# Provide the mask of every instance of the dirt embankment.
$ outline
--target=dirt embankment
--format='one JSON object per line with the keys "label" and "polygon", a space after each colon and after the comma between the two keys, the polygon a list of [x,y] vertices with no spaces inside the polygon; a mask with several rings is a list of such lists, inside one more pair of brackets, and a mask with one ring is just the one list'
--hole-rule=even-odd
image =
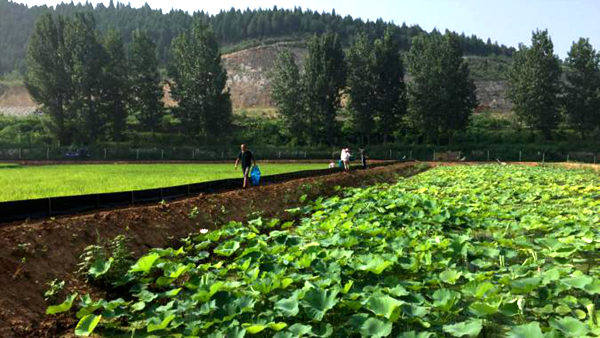
{"label": "dirt embankment", "polygon": [[[166,204],[98,212],[92,214],[48,220],[32,223],[14,224],[0,229],[0,312],[0,337],[57,337],[75,324],[71,316],[53,317],[45,316],[44,312],[47,305],[42,297],[49,281],[56,279],[66,281],[66,288],[60,296],[62,300],[69,291],[89,292],[89,288],[75,274],[80,255],[86,246],[97,243],[103,239],[111,239],[120,234],[128,236],[131,240],[132,249],[136,255],[141,255],[150,248],[177,245],[177,240],[203,228],[211,229],[233,220],[242,221],[259,216],[286,219],[292,218],[285,210],[299,205],[299,197],[306,194],[309,200],[321,196],[335,195],[337,186],[363,186],[381,182],[393,182],[400,175],[410,175],[427,166],[415,166],[411,162],[372,169],[333,174],[320,177],[301,179],[244,190],[237,190],[216,194],[199,196]],[[194,207],[198,208],[200,214],[194,220],[188,216]]]}

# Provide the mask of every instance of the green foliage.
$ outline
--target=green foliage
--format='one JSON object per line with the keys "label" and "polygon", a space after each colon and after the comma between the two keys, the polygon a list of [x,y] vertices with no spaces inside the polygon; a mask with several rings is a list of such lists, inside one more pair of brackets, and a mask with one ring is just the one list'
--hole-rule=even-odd
{"label": "green foliage", "polygon": [[344,55],[338,34],[326,33],[320,36],[314,36],[308,43],[308,55],[305,60],[304,71],[302,77],[302,84],[304,88],[307,109],[305,123],[310,126],[309,137],[311,144],[323,144],[334,145],[336,138],[339,134],[339,127],[336,115],[341,106],[341,93],[345,86],[346,74],[346,69],[344,61]]}
{"label": "green foliage", "polygon": [[176,115],[182,123],[187,135],[196,135],[201,137],[206,141],[220,140],[230,131],[232,114],[232,107],[229,90],[226,86],[227,78],[227,73],[221,62],[221,57],[217,42],[211,29],[204,21],[197,19],[189,31],[181,34],[172,42],[172,63],[169,67],[169,73],[173,80],[171,84],[171,94],[174,100],[178,102],[178,106],[175,110]]}
{"label": "green foliage", "polygon": [[132,32],[132,42],[129,54],[129,97],[129,107],[135,115],[140,124],[141,129],[149,131],[157,131],[161,119],[164,113],[164,107],[162,102],[163,94],[162,82],[158,69],[158,61],[156,55],[156,45],[147,32],[138,29]]}
{"label": "green foliage", "polygon": [[63,289],[65,284],[64,280],[59,281],[55,279],[48,283],[48,287],[50,287],[44,293],[44,300],[48,303],[53,303],[57,300],[56,299]]}
{"label": "green foliage", "polygon": [[278,56],[271,75],[271,82],[272,90],[271,97],[274,102],[278,112],[282,118],[286,134],[290,137],[295,137],[299,139],[306,139],[310,126],[305,119],[306,112],[305,105],[306,101],[304,97],[305,93],[301,81],[299,69],[296,64],[294,54],[288,49],[284,49]]}
{"label": "green foliage", "polygon": [[430,142],[440,143],[441,138],[451,139],[455,132],[466,129],[471,114],[477,103],[474,82],[470,79],[468,64],[464,61],[457,36],[447,30],[444,35],[419,36],[413,40],[413,44],[407,57],[409,71],[414,78],[408,85],[409,107],[408,124],[427,136]]}
{"label": "green foliage", "polygon": [[250,334],[254,337],[393,337],[410,338],[445,337],[600,337],[600,328],[595,304],[600,291],[598,257],[600,232],[597,196],[600,192],[600,180],[594,172],[543,167],[485,165],[440,167],[397,183],[345,190],[338,196],[319,200],[302,208],[300,225],[293,229],[282,229],[278,221],[256,219],[245,224],[233,222],[218,229],[184,238],[180,248],[153,249],[125,274],[133,286],[124,299],[94,300],[85,295],[79,305],[78,317],[103,315],[98,328],[109,328],[124,336],[135,335],[134,330],[142,330],[166,336],[239,337]]}
{"label": "green foliage", "polygon": [[568,71],[566,75],[567,81],[564,100],[565,102],[565,112],[571,125],[578,130],[583,138],[591,131],[600,127],[600,54],[591,45],[588,39],[580,38],[578,42],[574,42],[569,53],[566,63]]}
{"label": "green foliage", "polygon": [[111,139],[118,142],[123,140],[123,135],[126,129],[126,122],[128,110],[125,105],[129,98],[129,67],[122,38],[118,31],[111,29],[106,34],[104,41],[104,47],[108,55],[109,61],[104,70],[103,85],[104,91],[103,104],[104,114],[106,115],[111,133]]}
{"label": "green foliage", "polygon": [[128,245],[129,239],[123,235],[119,235],[107,242],[86,247],[80,257],[79,269],[78,272],[91,282],[98,285],[107,285],[111,283],[118,285],[126,281],[122,278],[133,263],[133,257]]}
{"label": "green foliage", "polygon": [[514,56],[514,62],[509,71],[509,78],[508,97],[514,102],[514,110],[522,122],[530,128],[541,131],[547,139],[552,139],[552,132],[559,124],[559,95],[561,91],[561,70],[558,57],[554,55],[553,44],[547,30],[538,31],[532,33],[532,43],[531,48],[521,44],[518,51]]}

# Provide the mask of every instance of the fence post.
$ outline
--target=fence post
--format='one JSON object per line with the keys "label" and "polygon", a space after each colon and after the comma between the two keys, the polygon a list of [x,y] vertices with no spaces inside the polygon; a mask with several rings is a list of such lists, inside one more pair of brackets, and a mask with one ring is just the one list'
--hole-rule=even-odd
{"label": "fence post", "polygon": [[161,149],[161,160],[165,159],[164,158],[164,149]]}
{"label": "fence post", "polygon": [[519,154],[519,162],[523,161],[522,160],[522,152],[520,149]]}
{"label": "fence post", "polygon": [[491,151],[487,150],[487,160],[489,163],[490,159],[490,152]]}
{"label": "fence post", "polygon": [[22,157],[22,148],[19,147],[19,159],[23,158]]}
{"label": "fence post", "polygon": [[104,148],[104,159],[108,158],[107,157],[107,150],[108,149]]}
{"label": "fence post", "polygon": [[224,159],[224,151],[222,151],[221,154],[222,159]]}
{"label": "fence post", "polygon": [[136,149],[136,160],[139,160],[139,149]]}
{"label": "fence post", "polygon": [[412,150],[410,150],[409,159],[412,160]]}
{"label": "fence post", "polygon": [[47,150],[46,155],[48,161],[49,159],[49,148],[47,148]]}
{"label": "fence post", "polygon": [[389,157],[391,160],[393,156],[392,154],[392,151],[390,148],[389,153],[390,154]]}
{"label": "fence post", "polygon": [[567,157],[566,161],[569,162],[569,153],[567,153]]}
{"label": "fence post", "polygon": [[433,161],[435,161],[436,157],[436,152],[434,148],[433,153]]}
{"label": "fence post", "polygon": [[545,161],[545,151],[543,154],[542,163],[546,162]]}
{"label": "fence post", "polygon": [[195,157],[195,149],[193,149],[192,154],[192,159],[196,158]]}
{"label": "fence post", "polygon": [[304,154],[304,158],[306,158],[307,157],[307,153],[305,149]]}
{"label": "fence post", "polygon": [[594,155],[593,159],[593,163],[596,164],[596,156]]}
{"label": "fence post", "polygon": [[281,151],[279,151],[278,154],[278,158],[281,159]]}

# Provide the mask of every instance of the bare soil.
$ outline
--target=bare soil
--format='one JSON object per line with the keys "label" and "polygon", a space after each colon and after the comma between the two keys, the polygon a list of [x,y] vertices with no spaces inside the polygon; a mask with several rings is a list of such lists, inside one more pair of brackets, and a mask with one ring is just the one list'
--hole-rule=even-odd
{"label": "bare soil", "polygon": [[[216,194],[202,194],[198,196],[162,205],[153,205],[105,211],[90,214],[26,223],[12,224],[0,229],[0,337],[67,337],[76,323],[70,314],[55,316],[45,316],[46,303],[42,296],[49,282],[55,279],[66,281],[66,286],[59,298],[61,300],[69,293],[76,291],[83,293],[90,292],[97,293],[76,274],[79,257],[86,246],[124,234],[131,239],[131,248],[136,256],[140,256],[150,248],[176,245],[179,239],[202,229],[213,229],[230,221],[243,221],[259,216],[270,218],[291,219],[291,215],[284,210],[300,205],[299,197],[306,194],[309,200],[322,196],[330,196],[337,193],[336,187],[354,187],[395,181],[399,175],[409,176],[426,167],[408,163],[301,179],[243,190],[237,190]],[[188,215],[195,206],[201,212],[197,218],[191,220]]]}

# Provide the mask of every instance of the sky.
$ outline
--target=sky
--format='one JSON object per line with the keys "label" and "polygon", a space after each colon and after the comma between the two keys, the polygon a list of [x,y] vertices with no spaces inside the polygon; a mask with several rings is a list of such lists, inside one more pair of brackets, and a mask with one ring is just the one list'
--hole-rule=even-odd
{"label": "sky", "polygon": [[[519,43],[530,44],[532,31],[539,29],[548,29],[554,43],[555,51],[561,58],[565,58],[573,42],[582,37],[589,38],[595,49],[600,50],[600,0],[395,0],[280,0],[274,1],[266,0],[195,1],[191,0],[121,0],[135,7],[141,7],[146,2],[153,8],[160,8],[167,12],[173,8],[192,12],[200,9],[215,15],[222,9],[239,8],[269,8],[276,5],[280,8],[291,8],[295,6],[329,12],[334,8],[339,15],[348,15],[373,20],[380,18],[400,24],[404,22],[408,25],[417,24],[429,32],[434,28],[441,30],[449,29],[459,33],[463,32],[468,35],[475,34],[485,41],[488,37],[501,44],[517,47]],[[46,0],[15,0],[32,6],[45,4],[51,6],[61,2]],[[92,1],[94,4],[102,2],[107,6],[109,1]]]}

